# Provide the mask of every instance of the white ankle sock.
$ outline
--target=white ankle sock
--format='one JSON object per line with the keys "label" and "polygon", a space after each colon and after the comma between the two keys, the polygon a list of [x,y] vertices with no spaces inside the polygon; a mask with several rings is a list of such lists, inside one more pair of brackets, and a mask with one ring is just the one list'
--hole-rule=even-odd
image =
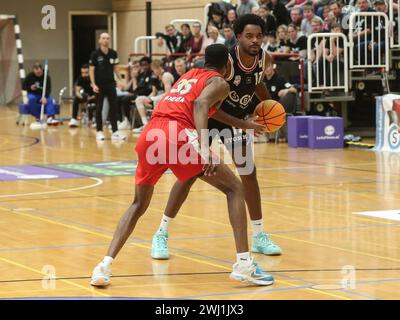
{"label": "white ankle sock", "polygon": [[169,224],[173,219],[165,215],[164,214],[161,220],[160,228],[159,229],[165,232],[168,232],[168,228]]}
{"label": "white ankle sock", "polygon": [[237,253],[237,262],[240,263],[246,262],[251,260],[250,252],[245,252],[243,253]]}
{"label": "white ankle sock", "polygon": [[251,220],[252,228],[253,232],[253,236],[254,236],[264,231],[263,219],[259,219],[261,220]]}
{"label": "white ankle sock", "polygon": [[148,121],[147,117],[141,117],[141,118],[143,125],[145,125],[149,122]]}
{"label": "white ankle sock", "polygon": [[111,266],[114,259],[113,258],[109,256],[105,256],[103,260],[103,264],[108,268]]}

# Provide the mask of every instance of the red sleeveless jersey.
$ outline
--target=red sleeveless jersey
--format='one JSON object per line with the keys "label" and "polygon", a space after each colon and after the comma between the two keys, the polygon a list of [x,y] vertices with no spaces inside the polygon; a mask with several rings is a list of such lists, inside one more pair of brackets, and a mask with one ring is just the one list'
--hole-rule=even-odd
{"label": "red sleeveless jersey", "polygon": [[[184,74],[163,97],[156,107],[152,115],[152,119],[161,118],[174,120],[189,129],[195,129],[194,118],[194,102],[200,95],[206,85],[208,79],[217,76],[221,77],[221,75],[217,72],[204,69],[192,69]],[[210,117],[217,112],[217,108],[213,106],[209,111],[208,116]]]}

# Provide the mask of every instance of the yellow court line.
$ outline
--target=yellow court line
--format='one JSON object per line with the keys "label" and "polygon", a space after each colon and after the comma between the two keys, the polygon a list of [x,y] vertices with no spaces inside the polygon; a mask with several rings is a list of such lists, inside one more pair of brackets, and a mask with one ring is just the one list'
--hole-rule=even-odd
{"label": "yellow court line", "polygon": [[[12,265],[35,273],[43,276],[47,275],[42,272],[38,270],[22,264],[5,258],[4,257],[0,257],[0,261],[2,261]],[[58,280],[57,279],[55,280],[60,281],[83,290],[91,292],[93,294],[98,294],[105,297],[110,297],[110,295],[106,294],[103,293],[89,288],[75,283],[71,281],[62,279]]]}
{"label": "yellow court line", "polygon": [[[97,235],[104,238],[112,239],[112,237],[104,234],[86,229],[87,228],[76,227],[72,225],[54,221],[49,219],[39,217],[30,214],[18,212],[14,212],[6,208],[0,207],[0,210],[4,211],[11,212],[18,215],[24,216],[54,224],[59,225],[77,230],[88,233]],[[204,264],[216,267],[224,270],[231,271],[231,268],[218,264],[213,263],[200,259],[193,258],[183,255],[174,253],[173,255],[181,258],[195,262]],[[310,290],[317,293],[341,299],[350,300],[350,298],[326,292],[311,288],[305,288],[305,290]],[[274,282],[285,284],[294,287],[298,286],[283,280],[277,280]],[[150,246],[142,245],[135,243],[129,243],[138,247],[149,249],[151,248]],[[28,266],[24,268],[29,268]],[[75,284],[77,286],[81,286],[76,284]],[[38,272],[37,270],[34,271]]]}

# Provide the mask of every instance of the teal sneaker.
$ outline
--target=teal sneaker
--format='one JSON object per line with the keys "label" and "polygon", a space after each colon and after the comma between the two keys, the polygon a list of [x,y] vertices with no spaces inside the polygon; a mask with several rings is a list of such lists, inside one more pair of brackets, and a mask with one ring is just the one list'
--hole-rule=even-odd
{"label": "teal sneaker", "polygon": [[155,234],[154,234],[152,242],[152,248],[151,255],[153,259],[155,259],[164,260],[169,259],[168,240],[168,233],[164,231],[160,230]]}
{"label": "teal sneaker", "polygon": [[267,255],[281,255],[282,253],[282,249],[277,245],[273,243],[269,236],[266,232],[263,232],[259,233],[255,236],[253,236],[252,251],[252,252],[257,253],[261,253]]}
{"label": "teal sneaker", "polygon": [[262,286],[266,286],[274,284],[274,278],[270,275],[264,272],[257,264],[252,258],[251,260],[233,264],[233,271],[230,275],[231,279],[252,284],[253,285]]}

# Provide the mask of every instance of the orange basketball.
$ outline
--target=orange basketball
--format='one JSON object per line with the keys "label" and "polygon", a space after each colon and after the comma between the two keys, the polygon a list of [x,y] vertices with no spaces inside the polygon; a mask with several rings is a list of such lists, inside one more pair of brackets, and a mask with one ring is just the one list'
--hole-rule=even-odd
{"label": "orange basketball", "polygon": [[266,126],[266,132],[271,133],[276,131],[281,128],[286,121],[286,113],[284,108],[282,104],[274,100],[266,100],[259,103],[256,108],[254,112],[254,116],[256,116],[255,122],[262,124]]}

